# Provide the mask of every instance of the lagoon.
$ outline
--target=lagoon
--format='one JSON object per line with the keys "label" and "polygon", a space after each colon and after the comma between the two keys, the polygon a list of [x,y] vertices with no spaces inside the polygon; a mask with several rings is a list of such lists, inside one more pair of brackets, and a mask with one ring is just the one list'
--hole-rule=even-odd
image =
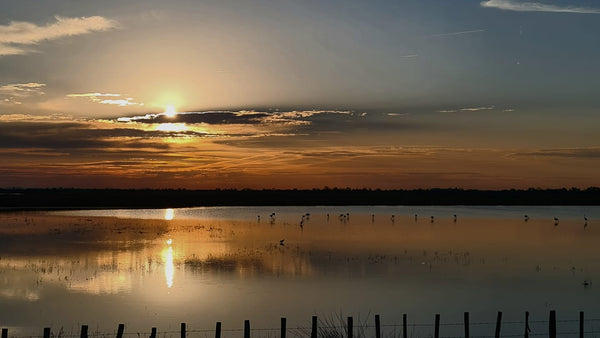
{"label": "lagoon", "polygon": [[[557,309],[559,320],[578,319],[579,311],[585,311],[589,330],[600,329],[599,292],[593,281],[600,281],[600,208],[594,206],[544,207],[396,206],[274,207],[224,207],[169,209],[93,210],[42,212],[1,213],[0,280],[0,319],[2,327],[8,327],[12,336],[40,335],[43,327],[76,335],[82,323],[90,326],[90,333],[112,334],[120,322],[126,324],[126,333],[147,334],[153,326],[164,336],[177,336],[180,323],[187,322],[189,335],[212,337],[215,321],[223,322],[224,336],[237,337],[245,319],[250,319],[253,329],[272,329],[252,332],[257,336],[277,336],[280,317],[287,317],[289,327],[310,327],[311,315],[337,324],[349,315],[364,326],[371,325],[373,314],[380,314],[385,336],[399,336],[402,314],[407,314],[411,336],[431,336],[434,314],[440,313],[442,324],[462,323],[463,312],[470,311],[471,322],[488,323],[471,327],[472,334],[492,335],[497,311],[503,311],[503,334],[522,334],[524,311],[530,311],[533,332],[547,332],[548,311]],[[461,335],[461,326],[443,325],[442,336]],[[563,331],[572,331],[573,322],[559,322]]]}

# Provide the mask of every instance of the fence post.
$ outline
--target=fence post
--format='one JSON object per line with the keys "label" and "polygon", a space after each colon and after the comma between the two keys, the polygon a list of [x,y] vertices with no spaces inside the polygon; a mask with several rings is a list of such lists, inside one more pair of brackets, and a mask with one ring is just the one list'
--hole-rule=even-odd
{"label": "fence post", "polygon": [[407,338],[407,314],[403,314],[403,338]]}
{"label": "fence post", "polygon": [[353,319],[352,317],[348,317],[347,322],[348,326],[347,333],[347,337],[349,338],[353,338]]}
{"label": "fence post", "polygon": [[8,329],[6,328],[2,328],[2,338],[8,338]]}
{"label": "fence post", "polygon": [[286,318],[282,317],[281,320],[281,338],[286,338]]}
{"label": "fence post", "polygon": [[464,326],[465,338],[469,338],[469,312],[464,312]]}
{"label": "fence post", "polygon": [[524,338],[529,338],[529,334],[530,330],[529,325],[529,313],[527,310],[525,313],[525,327]]}
{"label": "fence post", "polygon": [[117,338],[122,338],[124,331],[124,324],[120,324],[118,325]]}
{"label": "fence post", "polygon": [[43,337],[46,338],[50,338],[50,328],[44,328],[44,330]]}
{"label": "fence post", "polygon": [[439,334],[440,318],[440,314],[436,314],[435,317],[435,331],[434,336],[435,338],[439,338]]}
{"label": "fence post", "polygon": [[150,338],[156,338],[157,330],[157,328],[156,327],[152,327],[151,329],[151,333]]}
{"label": "fence post", "polygon": [[88,326],[86,325],[82,325],[81,329],[80,338],[87,338],[88,336]]}
{"label": "fence post", "polygon": [[376,338],[381,338],[380,318],[380,316],[379,315],[375,315],[375,322],[376,334]]}
{"label": "fence post", "polygon": [[181,338],[186,338],[186,323],[181,323]]}
{"label": "fence post", "polygon": [[311,334],[311,338],[317,338],[317,316],[312,316],[312,323]]}
{"label": "fence post", "polygon": [[497,315],[496,327],[495,332],[495,338],[500,338],[501,321],[502,317],[502,313],[500,310]]}
{"label": "fence post", "polygon": [[244,323],[244,338],[250,338],[250,322],[249,320],[245,320]]}
{"label": "fence post", "polygon": [[579,337],[582,338],[584,337],[584,312],[582,311],[580,311],[579,320]]}
{"label": "fence post", "polygon": [[216,322],[215,337],[216,338],[221,338],[221,322]]}
{"label": "fence post", "polygon": [[556,314],[555,310],[551,310],[550,312],[549,323],[549,337],[552,338],[556,338]]}

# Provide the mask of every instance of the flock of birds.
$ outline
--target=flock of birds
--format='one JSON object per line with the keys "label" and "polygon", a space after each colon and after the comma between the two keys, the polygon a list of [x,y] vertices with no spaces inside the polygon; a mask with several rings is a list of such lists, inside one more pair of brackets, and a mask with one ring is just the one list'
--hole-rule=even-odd
{"label": "flock of birds", "polygon": [[[583,215],[584,223],[583,227],[585,228],[583,229],[587,228],[588,224],[588,219],[586,215]],[[555,217],[553,218],[554,224],[554,226],[558,226],[560,221],[561,220],[557,217]],[[525,222],[529,221],[530,217],[528,215],[524,215],[524,220]]]}
{"label": "flock of birds", "polygon": [[[304,225],[310,218],[311,213],[306,213],[301,216],[299,226],[303,230]],[[339,222],[347,223],[350,219],[350,213],[340,213],[338,217]],[[276,220],[276,213],[274,212],[269,215],[271,225],[274,224]],[[560,221],[558,217],[553,217],[554,226],[558,226]],[[584,215],[584,230],[588,225],[588,219],[586,215]],[[529,222],[530,218],[526,213],[523,217],[525,222]],[[434,223],[435,218],[432,214],[431,216],[429,216],[430,223]],[[286,245],[285,244],[285,239],[281,239],[278,243],[282,246]],[[453,213],[453,221],[456,223],[458,219],[457,215]],[[392,214],[390,220],[393,224],[395,221],[395,216],[396,215]],[[371,214],[371,222],[374,223],[375,221],[375,214]],[[414,221],[417,222],[419,217],[418,214],[414,214]],[[326,217],[328,223],[330,219],[330,214],[327,212]],[[257,215],[257,220],[260,224],[261,219],[261,215]]]}

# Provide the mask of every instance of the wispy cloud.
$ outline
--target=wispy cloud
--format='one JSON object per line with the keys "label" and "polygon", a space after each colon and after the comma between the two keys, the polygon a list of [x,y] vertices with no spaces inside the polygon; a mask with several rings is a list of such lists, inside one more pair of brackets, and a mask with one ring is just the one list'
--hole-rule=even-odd
{"label": "wispy cloud", "polygon": [[444,33],[434,34],[431,36],[436,37],[451,36],[469,34],[480,33],[485,31],[485,29],[479,29],[475,30],[471,30],[452,32]]}
{"label": "wispy cloud", "polygon": [[482,1],[480,4],[482,7],[495,8],[503,10],[526,12],[550,12],[567,13],[590,14],[600,14],[600,8],[581,7],[569,6],[561,6],[535,2],[517,2],[513,0],[490,0],[486,1]]}
{"label": "wispy cloud", "polygon": [[104,104],[123,106],[144,106],[144,103],[139,103],[134,101],[133,97],[121,98],[123,94],[109,93],[101,93],[98,92],[94,93],[69,94],[65,97],[72,98],[86,98],[93,102],[97,103]]}
{"label": "wispy cloud", "polygon": [[573,148],[551,149],[543,149],[534,151],[526,152],[522,152],[513,154],[513,156],[532,156],[555,157],[578,158],[584,159],[588,159],[592,158],[595,159],[600,158],[600,147],[590,147],[586,148]]}
{"label": "wispy cloud", "polygon": [[31,96],[44,95],[43,87],[47,86],[41,83],[31,82],[29,83],[13,84],[9,84],[0,86],[0,102],[7,104],[22,104],[22,100]]}
{"label": "wispy cloud", "polygon": [[483,106],[479,107],[470,107],[466,108],[454,109],[438,110],[437,112],[444,113],[448,113],[467,112],[473,112],[487,110],[491,110],[495,109],[495,106]]}
{"label": "wispy cloud", "polygon": [[494,106],[482,106],[484,107],[480,107],[464,108],[460,109],[460,111],[474,112],[477,111],[487,110],[491,110],[495,108]]}
{"label": "wispy cloud", "polygon": [[68,18],[57,16],[55,18],[56,22],[42,26],[37,25],[29,22],[20,22],[14,21],[6,25],[0,25],[0,56],[7,55],[20,55],[32,52],[28,46],[35,45],[43,41],[59,39],[65,37],[92,33],[93,32],[105,31],[117,27],[116,21],[99,16],[72,18]]}

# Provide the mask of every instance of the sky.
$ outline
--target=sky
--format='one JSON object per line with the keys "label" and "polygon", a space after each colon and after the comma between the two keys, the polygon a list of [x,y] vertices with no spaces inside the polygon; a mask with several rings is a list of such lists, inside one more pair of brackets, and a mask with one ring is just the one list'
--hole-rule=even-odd
{"label": "sky", "polygon": [[600,3],[589,0],[477,0],[323,1],[301,0],[212,0],[48,1],[0,1],[0,187],[180,188],[197,189],[228,188],[308,188],[339,187],[397,189],[434,188],[492,189],[585,187],[600,186],[600,95]]}

